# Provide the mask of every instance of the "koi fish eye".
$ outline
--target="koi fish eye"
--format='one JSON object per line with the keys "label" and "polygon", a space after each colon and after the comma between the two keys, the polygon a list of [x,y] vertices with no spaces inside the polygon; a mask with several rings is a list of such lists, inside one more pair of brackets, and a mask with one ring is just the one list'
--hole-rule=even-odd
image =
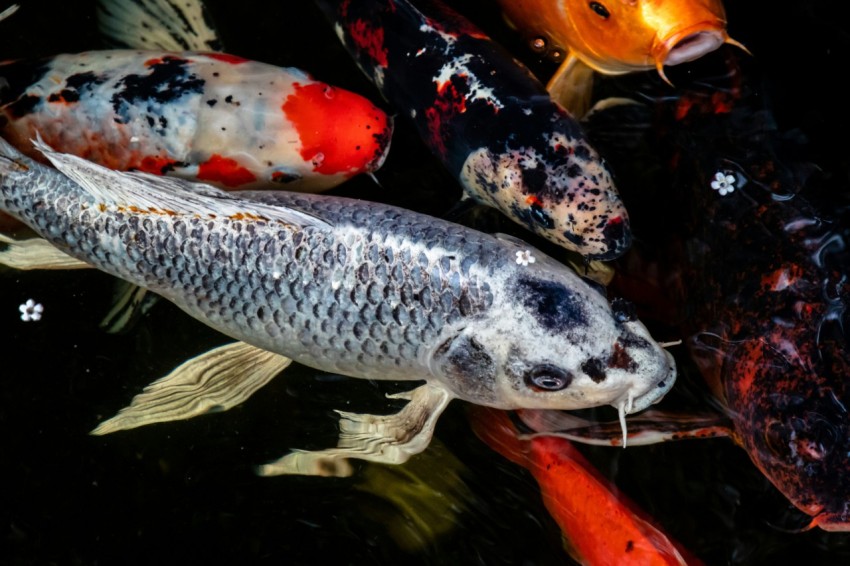
{"label": "koi fish eye", "polygon": [[787,429],[780,421],[773,420],[766,427],[764,433],[764,440],[767,447],[775,457],[784,458],[790,453],[789,436]]}
{"label": "koi fish eye", "polygon": [[622,298],[616,298],[611,301],[612,314],[617,322],[622,323],[632,321],[637,318],[635,306],[630,302]]}
{"label": "koi fish eye", "polygon": [[590,2],[589,6],[592,11],[602,18],[606,20],[610,17],[610,13],[606,7],[602,4],[598,2]]}
{"label": "koi fish eye", "polygon": [[525,374],[525,383],[534,389],[542,391],[556,391],[561,390],[569,386],[572,381],[572,376],[560,368],[549,364],[543,364],[534,367]]}

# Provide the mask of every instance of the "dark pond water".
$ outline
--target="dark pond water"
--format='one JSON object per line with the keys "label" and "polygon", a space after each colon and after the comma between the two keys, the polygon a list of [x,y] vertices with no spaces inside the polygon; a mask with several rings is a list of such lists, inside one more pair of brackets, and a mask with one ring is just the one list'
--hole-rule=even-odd
{"label": "dark pond water", "polygon": [[[253,466],[283,455],[290,447],[319,448],[334,442],[336,408],[381,411],[389,385],[327,377],[295,366],[233,411],[101,437],[88,436],[88,431],[127,404],[140,389],[187,358],[229,341],[166,304],[158,304],[130,333],[108,336],[97,325],[110,304],[113,280],[95,272],[24,273],[0,270],[0,513],[0,564],[278,563],[283,564],[570,564],[558,529],[543,507],[534,479],[478,442],[466,423],[461,402],[453,403],[440,421],[432,448],[400,469],[361,465],[353,478],[256,477]],[[850,536],[819,531],[787,534],[807,521],[752,466],[744,451],[723,439],[637,448],[586,450],[595,463],[672,535],[708,564],[849,563]],[[751,49],[765,79],[764,87],[782,129],[798,128],[808,136],[808,152],[843,187],[848,187],[847,96],[842,86],[850,50],[850,35],[844,21],[837,20],[838,1],[797,2],[784,8],[765,0],[730,0],[727,4],[731,35]],[[271,63],[301,67],[330,82],[380,99],[339,46],[330,30],[309,1],[209,1],[230,52]],[[379,186],[360,178],[335,191],[441,215],[461,193],[420,144],[402,119]],[[101,47],[93,19],[93,2],[23,1],[24,9],[0,29],[0,56],[9,58],[79,51]],[[483,0],[454,3],[544,75],[552,68],[531,59],[503,26],[493,6]],[[31,297],[45,306],[39,323],[23,323],[17,307]],[[698,379],[685,358],[680,360],[684,380]],[[690,70],[678,69],[674,75],[687,80]],[[518,228],[499,227],[525,237]]]}

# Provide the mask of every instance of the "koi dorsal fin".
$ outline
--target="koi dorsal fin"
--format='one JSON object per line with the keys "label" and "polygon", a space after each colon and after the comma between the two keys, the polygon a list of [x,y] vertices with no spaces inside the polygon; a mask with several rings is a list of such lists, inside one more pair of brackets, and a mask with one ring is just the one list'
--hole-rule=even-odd
{"label": "koi dorsal fin", "polygon": [[178,3],[171,0],[98,0],[97,16],[100,31],[108,41],[118,47],[149,50],[158,49],[170,51],[222,51],[221,41],[203,2],[199,0],[182,0]]}
{"label": "koi dorsal fin", "polygon": [[323,219],[297,210],[282,206],[274,206],[242,199],[214,187],[177,178],[158,176],[137,172],[121,172],[108,169],[73,155],[56,152],[39,139],[33,141],[35,147],[62,173],[78,184],[88,193],[103,204],[147,211],[160,211],[166,214],[198,215],[252,221],[278,222],[299,229],[307,227],[330,229],[331,225]]}

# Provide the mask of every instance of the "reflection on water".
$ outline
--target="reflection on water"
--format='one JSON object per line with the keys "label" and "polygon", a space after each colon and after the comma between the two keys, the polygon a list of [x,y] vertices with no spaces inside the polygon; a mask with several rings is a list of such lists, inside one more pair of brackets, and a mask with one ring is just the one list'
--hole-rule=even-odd
{"label": "reflection on water", "polygon": [[[193,562],[392,563],[570,564],[556,526],[546,512],[531,476],[481,445],[469,429],[459,403],[450,407],[436,429],[441,445],[409,462],[404,472],[379,471],[359,462],[354,478],[256,477],[252,467],[276,458],[289,447],[320,448],[335,443],[335,408],[388,413],[383,395],[392,385],[333,378],[296,365],[236,409],[183,422],[161,424],[104,437],[92,437],[86,433],[125,405],[145,386],[187,358],[227,341],[162,301],[127,334],[112,336],[97,329],[112,294],[112,280],[92,272],[25,273],[0,270],[0,358],[4,363],[0,401],[0,459],[7,479],[0,490],[4,550],[0,563],[123,564],[182,559]],[[807,521],[756,471],[744,452],[725,439],[626,449],[586,449],[590,458],[672,535],[708,564],[763,564],[806,559],[820,564],[845,563],[850,555],[848,536],[820,531],[786,534]],[[749,47],[766,70],[766,83],[783,129],[800,128],[809,136],[812,158],[834,178],[850,183],[846,145],[832,142],[843,137],[849,117],[833,74],[846,63],[850,37],[827,18],[838,2],[810,2],[779,13],[773,3],[727,2],[731,34]],[[303,67],[321,78],[378,99],[309,2],[268,3],[261,0],[234,2],[210,1],[231,51],[266,62]],[[402,119],[378,188],[369,179],[357,179],[336,191],[440,214],[460,192],[427,154]],[[29,0],[0,37],[3,57],[29,56],[99,48],[90,2],[55,7],[50,0]],[[511,40],[488,1],[454,1],[524,57],[520,44]],[[21,322],[18,307],[31,298],[45,307],[40,322]],[[688,361],[680,359],[684,382],[698,380]],[[763,14],[769,11],[780,27],[765,29]],[[674,392],[664,407],[686,399],[686,392]],[[425,507],[405,495],[414,486]],[[441,520],[421,518],[439,511]],[[551,67],[535,64],[544,73]]]}

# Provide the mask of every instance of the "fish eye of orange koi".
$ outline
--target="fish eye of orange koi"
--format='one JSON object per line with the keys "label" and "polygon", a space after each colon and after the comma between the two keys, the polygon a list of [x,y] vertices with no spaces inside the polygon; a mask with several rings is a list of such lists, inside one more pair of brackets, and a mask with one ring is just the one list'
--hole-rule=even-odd
{"label": "fish eye of orange koi", "polygon": [[591,10],[600,17],[606,21],[610,16],[610,11],[602,4],[598,2],[593,1],[588,4]]}

